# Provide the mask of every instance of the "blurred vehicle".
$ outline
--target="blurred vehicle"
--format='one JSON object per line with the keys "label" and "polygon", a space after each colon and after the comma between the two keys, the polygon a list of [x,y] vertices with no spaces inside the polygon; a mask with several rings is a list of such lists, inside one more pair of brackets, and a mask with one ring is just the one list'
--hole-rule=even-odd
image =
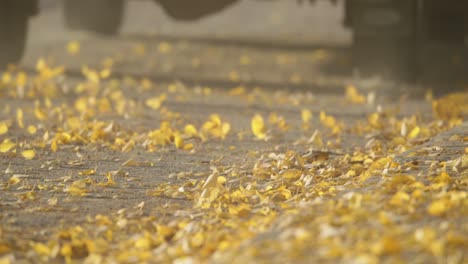
{"label": "blurred vehicle", "polygon": [[[428,40],[433,40],[459,44],[463,45],[468,29],[468,1],[451,0],[344,0],[345,10],[344,24],[354,32],[352,52],[355,68],[365,75],[372,75],[377,74],[404,80],[410,80],[416,76],[418,49],[422,43]],[[123,22],[126,0],[63,0],[63,11],[65,23],[68,28],[75,30],[84,30],[107,35],[117,34]],[[27,29],[27,19],[37,11],[37,0],[0,0],[0,67],[8,62],[14,62],[19,60],[23,52]],[[167,14],[176,19],[189,21],[198,19],[219,11],[241,0],[153,0],[164,9]],[[316,2],[316,0],[297,0],[298,3],[307,2]],[[336,2],[338,0],[321,0]]]}
{"label": "blurred vehicle", "polygon": [[[84,30],[100,34],[109,35],[117,34],[122,24],[124,18],[125,4],[126,0],[63,0],[63,11],[65,24],[67,28],[74,30]],[[5,67],[9,63],[14,63],[20,60],[24,52],[28,28],[28,22],[29,18],[38,12],[38,8],[39,0],[0,0],[0,69]],[[179,20],[195,20],[219,11],[239,0],[154,0],[172,17]]]}
{"label": "blurred vehicle", "polygon": [[[72,29],[85,30],[108,35],[117,33],[123,21],[125,5],[125,0],[64,0],[64,15],[66,26]],[[161,6],[168,15],[178,20],[195,20],[219,11],[239,0],[199,0],[195,1],[191,0],[153,0]]]}
{"label": "blurred vehicle", "polygon": [[28,22],[29,18],[38,12],[38,0],[0,0],[0,69],[10,62],[15,62],[20,60],[23,54],[25,46],[28,29]]}
{"label": "blurred vehicle", "polygon": [[353,61],[356,68],[366,75],[373,75],[378,74],[402,80],[412,80],[417,74],[418,68],[418,56],[423,44],[430,41],[464,46],[466,36],[468,32],[468,1],[451,0],[348,0],[345,3],[345,25],[353,30]]}

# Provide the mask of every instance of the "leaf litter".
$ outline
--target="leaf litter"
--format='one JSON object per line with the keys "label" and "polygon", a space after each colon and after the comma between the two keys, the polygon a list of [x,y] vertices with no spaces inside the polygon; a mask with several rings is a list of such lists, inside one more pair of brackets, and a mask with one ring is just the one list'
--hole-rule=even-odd
{"label": "leaf litter", "polygon": [[[395,157],[462,123],[466,114],[466,94],[452,95],[432,101],[433,117],[414,115],[402,117],[393,111],[380,109],[350,124],[323,109],[312,109],[287,94],[268,95],[260,88],[237,87],[221,95],[248,101],[261,100],[296,106],[296,122],[276,113],[251,113],[243,128],[234,126],[228,118],[213,112],[203,120],[191,120],[190,113],[172,113],[170,105],[177,93],[176,84],[142,102],[125,93],[122,81],[112,79],[112,68],[94,69],[83,67],[84,81],[68,86],[63,81],[64,68],[51,66],[42,58],[37,64],[37,73],[28,76],[14,70],[5,72],[0,83],[0,97],[5,103],[9,100],[28,101],[19,107],[14,104],[5,107],[0,124],[0,157],[10,163],[22,158],[26,167],[42,162],[42,174],[57,167],[79,167],[78,172],[55,181],[44,178],[33,184],[28,174],[16,173],[8,166],[0,183],[1,190],[15,192],[16,202],[1,201],[0,207],[21,206],[47,197],[45,203],[36,204],[33,209],[41,211],[59,210],[68,199],[86,199],[94,196],[104,189],[114,189],[118,192],[125,192],[125,181],[141,180],[126,171],[143,167],[156,168],[159,161],[136,158],[119,160],[120,168],[114,171],[101,171],[99,167],[83,167],[85,148],[118,153],[164,153],[175,151],[180,155],[199,155],[209,145],[236,144],[235,139],[252,144],[243,162],[227,163],[221,159],[209,161],[209,170],[199,172],[177,171],[166,180],[147,188],[144,200],[117,211],[87,216],[87,222],[64,225],[58,231],[32,239],[8,236],[9,227],[4,220],[0,228],[0,263],[11,263],[23,258],[46,263],[53,261],[96,263],[154,263],[247,262],[266,261],[285,262],[334,261],[368,263],[409,261],[424,263],[436,259],[454,263],[463,263],[468,240],[467,227],[463,220],[468,216],[466,147],[457,159],[448,162],[434,161],[425,167],[417,162],[399,162]],[[347,86],[342,104],[363,105],[367,99],[355,86]],[[157,121],[143,127],[125,125],[125,120],[138,119],[145,115],[158,116]],[[341,148],[341,141],[349,135],[367,140],[362,147]],[[148,212],[149,201],[158,198],[184,200],[188,206],[170,202],[154,207]],[[294,136],[295,144],[277,144],[277,135],[289,135],[300,130],[301,136]],[[259,141],[275,147],[269,150],[257,151],[253,142]],[[61,160],[60,153],[71,150],[77,159],[70,161]],[[168,43],[159,43],[159,53],[169,53],[172,48]],[[70,54],[79,53],[79,44],[71,42],[67,47]],[[139,87],[143,90],[151,90],[152,85],[145,81]],[[220,96],[205,88],[202,96]],[[48,196],[46,192],[59,193],[63,196]],[[466,145],[466,134],[459,136]],[[247,58],[240,59],[246,65]]]}

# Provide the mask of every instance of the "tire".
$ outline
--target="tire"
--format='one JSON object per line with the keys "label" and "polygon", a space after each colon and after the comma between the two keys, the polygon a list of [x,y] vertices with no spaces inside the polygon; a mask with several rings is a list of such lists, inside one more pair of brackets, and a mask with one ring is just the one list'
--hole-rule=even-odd
{"label": "tire", "polygon": [[123,22],[125,5],[124,0],[64,0],[63,13],[66,27],[73,30],[83,30],[105,35],[116,35],[119,31]]}
{"label": "tire", "polygon": [[423,22],[425,30],[425,34],[428,39],[450,43],[461,44],[463,43],[468,32],[468,4],[466,1],[450,0],[441,1],[435,0],[426,0],[424,3],[424,9]]}
{"label": "tire", "polygon": [[195,21],[209,15],[216,13],[239,1],[240,0],[154,0],[160,4],[166,13],[171,17],[177,20],[184,21]]}
{"label": "tire", "polygon": [[415,41],[411,38],[400,37],[400,38],[386,36],[360,35],[355,34],[352,51],[354,68],[357,69],[361,76],[368,77],[377,75],[384,78],[398,81],[411,82],[415,80],[417,73],[417,53]]}
{"label": "tire", "polygon": [[5,68],[9,64],[19,63],[24,53],[27,38],[29,14],[23,10],[12,7],[13,2],[7,1],[0,1],[0,70]]}
{"label": "tire", "polygon": [[417,72],[417,52],[418,39],[416,23],[417,23],[417,2],[414,0],[396,0],[380,1],[358,0],[348,0],[346,9],[348,25],[353,29],[354,33],[352,52],[354,68],[363,76],[373,76],[378,75],[384,78],[399,81],[411,82],[415,80]]}

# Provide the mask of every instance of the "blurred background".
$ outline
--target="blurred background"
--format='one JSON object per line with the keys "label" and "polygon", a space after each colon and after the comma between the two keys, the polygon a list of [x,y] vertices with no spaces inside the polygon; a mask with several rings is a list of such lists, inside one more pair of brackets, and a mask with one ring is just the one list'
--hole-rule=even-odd
{"label": "blurred background", "polygon": [[[411,1],[389,0],[376,2],[359,0],[339,1],[319,1],[243,0],[206,1],[206,5],[179,0],[175,1],[128,0],[70,1],[39,0],[39,14],[31,18],[25,56],[21,63],[28,69],[41,57],[53,58],[56,63],[65,64],[69,72],[78,71],[82,64],[98,66],[105,60],[113,59],[116,73],[127,74],[147,75],[155,79],[174,79],[202,83],[224,85],[226,81],[256,85],[284,86],[333,91],[350,82],[358,83],[361,88],[368,89],[380,88],[399,92],[431,89],[442,91],[464,89],[466,81],[467,57],[465,37],[467,5],[460,1],[415,0]],[[80,44],[80,56],[71,56],[65,47],[71,42]],[[398,85],[402,83],[411,84],[414,88]],[[208,13],[203,10],[214,4]],[[200,13],[192,17],[191,11]]]}
{"label": "blurred background", "polygon": [[[303,45],[307,43],[338,44],[347,45],[351,40],[351,32],[342,26],[344,2],[340,1],[336,6],[327,0],[319,1],[312,5],[306,3],[300,4],[293,0],[289,1],[275,0],[247,0],[237,2],[227,8],[193,21],[178,21],[166,13],[162,7],[151,0],[127,0],[125,14],[120,35],[135,34],[158,34],[170,36],[208,38],[218,38],[230,40],[240,39],[273,41],[278,40],[288,43]],[[53,39],[67,33],[61,7],[64,2],[55,0],[40,0],[41,15],[33,20],[32,27],[32,41],[37,44],[41,41]],[[42,28],[42,34],[33,34]]]}

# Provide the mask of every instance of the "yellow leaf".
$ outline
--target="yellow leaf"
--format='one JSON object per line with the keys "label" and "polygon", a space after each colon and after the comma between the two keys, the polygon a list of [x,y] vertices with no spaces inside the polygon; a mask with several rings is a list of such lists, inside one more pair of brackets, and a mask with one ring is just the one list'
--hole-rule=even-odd
{"label": "yellow leaf", "polygon": [[34,159],[34,158],[36,154],[34,150],[25,150],[21,152],[21,154],[25,159],[29,160]]}
{"label": "yellow leaf", "polygon": [[448,184],[452,182],[452,179],[450,175],[446,172],[441,172],[439,175],[432,179],[432,182],[435,183],[443,183]]}
{"label": "yellow leaf", "polygon": [[220,126],[222,122],[221,119],[221,117],[217,114],[211,114],[210,117],[210,121],[214,123],[216,126]]}
{"label": "yellow leaf", "polygon": [[52,151],[53,152],[55,153],[58,149],[58,145],[56,140],[54,140],[51,142],[51,146],[50,147]]}
{"label": "yellow leaf", "polygon": [[26,85],[27,81],[27,77],[26,73],[22,72],[19,72],[16,77],[16,83],[18,87],[24,87]]}
{"label": "yellow leaf", "polygon": [[434,256],[437,257],[442,257],[442,254],[443,256],[445,250],[444,249],[444,244],[443,242],[439,240],[440,241],[433,241],[428,245],[429,249]]}
{"label": "yellow leaf", "polygon": [[98,101],[98,106],[99,112],[103,113],[107,113],[111,111],[112,109],[112,107],[110,102],[107,98],[103,98]]}
{"label": "yellow leaf", "polygon": [[37,198],[37,193],[33,191],[29,191],[29,192],[18,194],[18,197],[22,200],[24,201],[29,200],[36,200]]}
{"label": "yellow leaf", "polygon": [[35,133],[36,135],[37,129],[34,125],[29,125],[27,128],[29,134],[34,135]]}
{"label": "yellow leaf", "polygon": [[165,94],[162,94],[162,95],[155,97],[147,99],[145,102],[147,106],[155,110],[158,110],[162,105],[165,101],[167,97]]}
{"label": "yellow leaf", "polygon": [[147,90],[151,89],[151,88],[153,85],[152,81],[150,79],[144,78],[140,81],[140,83],[141,87],[145,90]]}
{"label": "yellow leaf", "polygon": [[202,91],[203,93],[203,95],[207,96],[211,95],[212,91],[213,90],[209,87],[203,87]]}
{"label": "yellow leaf", "polygon": [[462,155],[460,158],[460,164],[461,162],[460,167],[463,168],[468,168],[468,155],[465,155],[468,154],[466,151],[468,148],[468,146],[466,149],[465,147],[465,152],[466,154]]}
{"label": "yellow leaf", "polygon": [[179,149],[183,149],[184,147],[184,140],[180,134],[176,133],[174,136],[174,142],[175,146]]}
{"label": "yellow leaf", "polygon": [[251,128],[253,133],[256,138],[261,139],[266,139],[267,135],[266,134],[266,130],[263,118],[261,115],[257,114],[252,118],[251,123]]}
{"label": "yellow leaf", "polygon": [[51,249],[46,245],[42,243],[33,243],[32,246],[32,248],[38,255],[43,256],[49,256],[51,253]]}
{"label": "yellow leaf", "polygon": [[106,173],[106,180],[108,181],[99,183],[99,186],[105,187],[110,186],[115,186],[117,184],[114,179],[114,177],[115,173],[110,172]]}
{"label": "yellow leaf", "polygon": [[123,146],[121,150],[122,152],[126,152],[130,151],[134,148],[135,144],[135,141],[131,139],[132,140],[130,140]]}
{"label": "yellow leaf", "polygon": [[404,175],[400,175],[400,174],[392,177],[389,183],[389,186],[392,187],[397,188],[400,186],[405,185],[409,185],[417,181],[415,179],[413,176]]}
{"label": "yellow leaf", "polygon": [[297,169],[288,169],[290,170],[286,170],[281,176],[286,179],[292,180],[296,180],[300,178],[302,174],[302,171]]}
{"label": "yellow leaf", "polygon": [[468,93],[464,92],[454,93],[450,94],[432,102],[432,106],[434,115],[439,118],[446,120],[457,119],[464,116],[468,113]]}
{"label": "yellow leaf", "polygon": [[413,139],[417,137],[419,135],[420,131],[420,127],[418,126],[416,126],[416,127],[412,129],[410,133],[408,134],[408,138]]}
{"label": "yellow leaf", "polygon": [[190,243],[193,248],[197,248],[202,246],[205,240],[204,236],[202,232],[198,232],[190,238]]}
{"label": "yellow leaf", "polygon": [[[80,112],[86,112],[87,108],[88,110],[87,98],[83,97],[76,99],[74,105],[75,109],[79,111]],[[76,118],[72,118],[75,119],[78,121],[80,121]]]}
{"label": "yellow leaf", "polygon": [[[8,253],[12,252],[12,250],[8,243],[2,241],[1,243],[0,241],[0,256],[5,255]],[[0,264],[8,264],[12,263],[8,257],[9,256],[4,256],[6,257],[0,257]],[[0,230],[1,232],[1,228]]]}
{"label": "yellow leaf", "polygon": [[185,126],[184,130],[184,134],[191,137],[198,137],[198,132],[195,126],[191,124],[189,124]]}
{"label": "yellow leaf", "polygon": [[169,53],[172,49],[171,45],[167,42],[161,42],[158,46],[158,51],[163,54]]}
{"label": "yellow leaf", "polygon": [[82,67],[82,73],[87,79],[89,81],[93,83],[98,84],[100,81],[100,76],[98,72],[94,70],[92,70],[88,67],[85,65],[83,66]]}
{"label": "yellow leaf", "polygon": [[274,112],[273,112],[269,114],[268,118],[268,122],[271,124],[273,124],[273,125],[278,123],[279,119],[280,118],[278,114]]}
{"label": "yellow leaf", "polygon": [[168,91],[171,93],[176,93],[179,89],[179,85],[175,83],[172,83],[168,85]]}
{"label": "yellow leaf", "polygon": [[221,131],[223,136],[221,137],[223,138],[228,134],[231,128],[230,124],[228,123],[223,123],[221,127]]}
{"label": "yellow leaf", "polygon": [[235,215],[241,217],[246,217],[251,213],[251,209],[250,205],[243,203],[237,206],[230,206],[228,210],[230,214]]}
{"label": "yellow leaf", "polygon": [[393,223],[392,219],[390,218],[388,213],[384,211],[380,211],[378,214],[378,218],[379,222],[383,225],[389,225]]}
{"label": "yellow leaf", "polygon": [[18,108],[16,112],[17,121],[18,125],[20,128],[24,128],[23,117],[23,112],[21,108]]}
{"label": "yellow leaf", "polygon": [[8,72],[4,72],[2,75],[1,83],[2,82],[4,84],[8,84],[12,81],[12,77],[10,73]]}
{"label": "yellow leaf", "polygon": [[8,124],[7,126],[6,122],[0,122],[0,135],[3,135],[7,133],[8,131]]}
{"label": "yellow leaf", "polygon": [[67,190],[71,195],[76,196],[84,196],[86,195],[88,191],[86,188],[86,179],[82,179],[72,183],[68,188]]}
{"label": "yellow leaf", "polygon": [[72,255],[72,246],[68,243],[65,244],[61,247],[60,254],[65,257],[71,257]]}
{"label": "yellow leaf", "polygon": [[19,175],[14,175],[11,177],[10,178],[8,182],[10,185],[14,185],[18,184],[21,180],[18,176]]}
{"label": "yellow leaf", "polygon": [[368,122],[370,126],[376,129],[380,129],[384,126],[383,125],[381,121],[380,114],[378,113],[373,113],[368,116]]}
{"label": "yellow leaf", "polygon": [[313,116],[311,111],[307,109],[303,109],[301,112],[301,116],[302,120],[304,123],[308,123],[312,118]]}
{"label": "yellow leaf", "polygon": [[197,204],[197,206],[199,206],[205,209],[210,208],[211,204],[219,197],[221,191],[220,188],[215,188],[207,188],[201,192],[200,198]]}
{"label": "yellow leaf", "polygon": [[278,192],[276,193],[275,193],[274,197],[273,197],[275,201],[284,201],[290,199],[292,196],[292,194],[290,190],[283,186],[281,187],[280,187]]}
{"label": "yellow leaf", "polygon": [[154,163],[147,161],[136,161],[132,159],[130,159],[126,161],[120,166],[125,167],[129,167],[146,166],[154,166]]}
{"label": "yellow leaf", "polygon": [[47,67],[46,63],[44,59],[45,58],[42,58],[38,59],[38,60],[36,64],[36,69],[39,73],[40,72],[46,69]]}
{"label": "yellow leaf", "polygon": [[237,86],[239,87],[236,87],[230,90],[229,93],[230,96],[239,96],[244,95],[246,94],[246,90],[245,87],[241,86]]}
{"label": "yellow leaf", "polygon": [[172,227],[167,226],[163,225],[156,225],[156,230],[157,234],[165,239],[172,237],[175,234],[176,230]]}
{"label": "yellow leaf", "polygon": [[405,204],[407,204],[410,199],[410,197],[407,193],[402,191],[398,191],[390,200],[389,203],[394,206],[401,206]]}
{"label": "yellow leaf", "polygon": [[428,206],[427,211],[430,214],[434,216],[440,216],[446,213],[448,209],[446,202],[441,200],[437,200],[435,201],[434,201]]}
{"label": "yellow leaf", "polygon": [[106,79],[109,78],[112,72],[111,69],[108,68],[106,69],[101,70],[99,74],[102,79]]}
{"label": "yellow leaf", "polygon": [[334,117],[327,115],[324,111],[320,112],[320,120],[322,124],[326,127],[331,128],[335,127],[337,122],[336,121]]}
{"label": "yellow leaf", "polygon": [[77,55],[80,51],[80,43],[77,41],[70,41],[67,45],[67,52],[72,55]]}
{"label": "yellow leaf", "polygon": [[0,153],[5,153],[9,151],[14,147],[15,147],[15,143],[11,142],[9,139],[5,139],[0,145]]}
{"label": "yellow leaf", "polygon": [[187,143],[189,144],[184,144],[183,149],[187,151],[189,151],[193,149],[194,147],[195,146],[191,143]]}
{"label": "yellow leaf", "polygon": [[375,254],[380,255],[388,255],[397,254],[401,251],[401,247],[400,243],[397,239],[390,237],[384,237],[379,241],[372,246],[372,250]]}
{"label": "yellow leaf", "polygon": [[47,204],[50,206],[56,206],[58,202],[58,198],[56,197],[52,197],[54,198],[50,198],[47,200]]}
{"label": "yellow leaf", "polygon": [[93,169],[89,169],[87,170],[81,171],[77,174],[84,176],[92,175],[96,174],[96,171]]}
{"label": "yellow leaf", "polygon": [[[82,122],[79,117],[72,116],[67,119],[66,123],[69,127],[71,129],[77,129],[81,128],[82,124]],[[86,107],[85,105],[81,105],[81,103],[77,104],[79,105],[78,108],[84,107],[85,109]],[[63,132],[62,134],[64,134]]]}
{"label": "yellow leaf", "polygon": [[149,250],[151,248],[152,244],[150,237],[144,236],[137,239],[136,240],[134,245],[135,247],[136,248],[144,250]]}
{"label": "yellow leaf", "polygon": [[200,135],[203,140],[205,140],[207,136],[210,136],[214,138],[219,138],[223,139],[226,137],[230,130],[230,124],[226,122],[223,122],[218,114],[212,114],[207,122],[204,123],[201,129],[202,133]]}
{"label": "yellow leaf", "polygon": [[226,177],[222,176],[218,176],[216,179],[216,184],[217,186],[221,186],[225,184],[227,181]]}
{"label": "yellow leaf", "polygon": [[356,87],[352,85],[348,85],[346,88],[346,100],[354,104],[364,104],[365,102],[365,96],[359,93]]}

